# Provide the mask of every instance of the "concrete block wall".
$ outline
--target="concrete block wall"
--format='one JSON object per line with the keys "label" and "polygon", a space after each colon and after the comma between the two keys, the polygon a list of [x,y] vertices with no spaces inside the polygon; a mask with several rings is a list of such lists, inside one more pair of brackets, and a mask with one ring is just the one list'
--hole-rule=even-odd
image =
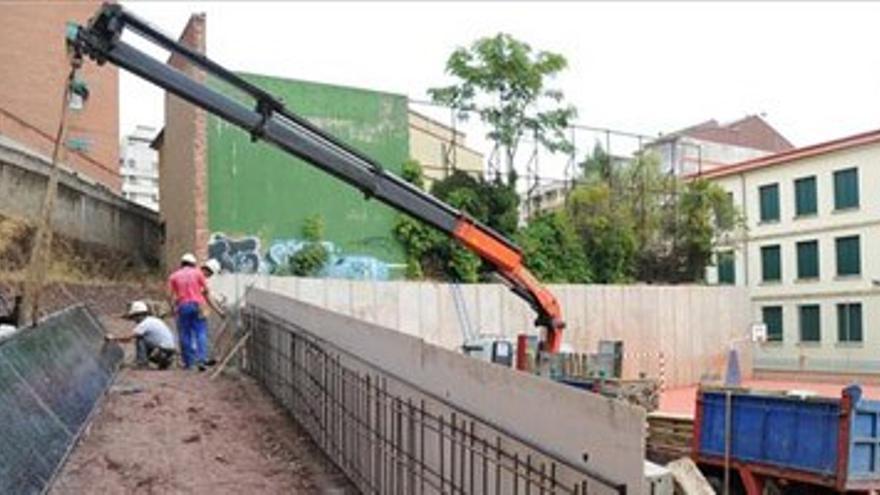
{"label": "concrete block wall", "polygon": [[[150,264],[158,263],[162,240],[162,232],[158,216],[153,212],[139,205],[125,200],[107,189],[65,169],[59,177],[58,195],[53,216],[53,225],[55,232],[86,243],[102,246]],[[35,220],[40,212],[51,165],[47,158],[36,154],[16,143],[0,137],[0,215]]]}
{"label": "concrete block wall", "polygon": [[[641,373],[662,378],[666,387],[691,385],[708,376],[723,376],[728,351],[732,346],[739,350],[743,376],[751,377],[751,344],[745,341],[752,322],[747,292],[743,288],[727,287],[678,286],[551,285],[550,289],[560,299],[567,325],[563,341],[578,352],[595,352],[600,340],[620,340],[624,342],[624,378],[636,378]],[[449,349],[458,349],[463,341],[462,323],[456,310],[454,290],[460,290],[471,327],[479,333],[511,337],[524,332],[533,332],[534,316],[528,305],[502,286],[490,284],[452,285],[427,282],[382,282],[237,275],[231,274],[212,278],[212,287],[231,301],[239,299],[249,286],[265,289],[421,338],[430,343]]]}

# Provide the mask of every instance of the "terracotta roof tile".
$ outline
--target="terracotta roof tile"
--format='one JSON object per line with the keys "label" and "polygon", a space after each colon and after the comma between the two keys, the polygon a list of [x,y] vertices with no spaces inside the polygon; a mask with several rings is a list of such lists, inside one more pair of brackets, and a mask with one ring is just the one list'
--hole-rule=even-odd
{"label": "terracotta roof tile", "polygon": [[693,174],[689,177],[715,178],[782,164],[787,162],[860,146],[880,142],[880,129],[874,130],[786,151],[717,168],[701,174]]}
{"label": "terracotta roof tile", "polygon": [[696,139],[756,149],[776,153],[790,150],[795,147],[783,136],[758,115],[751,115],[727,124],[720,124],[714,119],[681,130],[673,134],[689,136]]}

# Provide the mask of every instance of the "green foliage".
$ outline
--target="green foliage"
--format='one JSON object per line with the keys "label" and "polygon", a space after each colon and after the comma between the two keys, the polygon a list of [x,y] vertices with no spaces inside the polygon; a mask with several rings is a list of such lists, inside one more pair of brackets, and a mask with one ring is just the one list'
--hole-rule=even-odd
{"label": "green foliage", "polygon": [[711,263],[716,237],[721,234],[731,232],[743,224],[739,214],[728,198],[724,190],[717,185],[701,179],[697,179],[688,183],[680,196],[678,217],[679,227],[676,231],[679,262],[677,277],[689,281],[703,281],[706,267]]}
{"label": "green foliage", "polygon": [[660,158],[651,153],[639,154],[630,161],[616,163],[598,144],[582,165],[584,176],[583,183],[570,195],[566,208],[582,241],[596,281],[610,283],[632,280],[674,283],[703,281],[706,266],[710,263],[716,243],[736,234],[743,225],[742,218],[730,202],[725,192],[718,186],[703,180],[684,181],[660,172]]}
{"label": "green foliage", "polygon": [[559,90],[547,88],[547,80],[567,68],[567,61],[562,55],[545,51],[534,51],[531,46],[503,32],[494,36],[478,39],[468,48],[458,48],[450,56],[446,65],[446,72],[458,80],[454,85],[429,89],[429,94],[434,101],[456,109],[460,119],[467,119],[469,112],[475,112],[491,129],[487,137],[503,150],[509,172],[513,170],[514,159],[521,139],[525,136],[532,137],[551,152],[560,151],[568,152],[572,146],[565,133],[565,129],[576,115],[575,107],[563,104],[564,94]]}
{"label": "green foliage", "polygon": [[324,229],[325,229],[323,217],[318,214],[305,218],[301,231],[303,238],[308,241],[315,242],[321,241],[324,237]]}
{"label": "green foliage", "polygon": [[424,189],[423,169],[420,163],[416,160],[407,160],[402,164],[401,178],[420,189]]}
{"label": "green foliage", "polygon": [[566,207],[573,228],[579,237],[588,263],[592,270],[595,281],[601,283],[623,283],[633,279],[637,247],[634,225],[631,213],[624,203],[616,201],[608,184],[603,181],[579,186],[570,194]]}
{"label": "green foliage", "polygon": [[306,244],[290,257],[288,270],[292,275],[305,277],[317,275],[325,265],[329,258],[329,253],[322,242],[324,235],[324,223],[323,218],[319,215],[315,215],[305,219],[302,228],[302,235]]}
{"label": "green foliage", "polygon": [[517,236],[517,241],[522,248],[525,262],[528,267],[540,280],[550,283],[589,283],[592,279],[591,266],[586,257],[578,235],[568,215],[564,210],[535,217]]}
{"label": "green foliage", "polygon": [[518,224],[519,197],[513,186],[498,179],[488,180],[477,178],[460,171],[456,171],[447,178],[434,184],[431,191],[434,196],[457,208],[465,211],[475,218],[503,234],[509,236],[516,232]]}
{"label": "green foliage", "polygon": [[[467,282],[476,282],[487,269],[480,258],[444,234],[406,215],[401,215],[393,230],[394,236],[402,245],[407,255],[407,265],[406,274],[408,278],[424,278],[449,279]],[[476,219],[506,235],[515,233],[517,226],[518,197],[513,189],[500,181],[488,181],[470,176],[463,172],[457,171],[445,179],[434,183],[431,194],[451,205],[468,213]],[[404,176],[408,181],[415,184],[421,184],[421,173]],[[421,170],[413,166],[410,170]]]}
{"label": "green foliage", "polygon": [[289,263],[290,267],[290,272],[292,275],[305,277],[317,275],[328,261],[329,253],[321,243],[315,242],[307,244],[290,257]]}
{"label": "green foliage", "polygon": [[588,156],[580,164],[583,176],[586,181],[591,182],[602,180],[610,183],[612,178],[611,158],[598,141],[594,145],[592,153]]}

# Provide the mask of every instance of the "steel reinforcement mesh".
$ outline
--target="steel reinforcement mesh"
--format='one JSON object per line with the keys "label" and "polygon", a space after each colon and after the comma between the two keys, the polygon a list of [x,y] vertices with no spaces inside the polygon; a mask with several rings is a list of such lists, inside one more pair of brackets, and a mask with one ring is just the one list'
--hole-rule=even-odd
{"label": "steel reinforcement mesh", "polygon": [[244,317],[250,335],[246,368],[309,433],[311,437],[363,494],[548,494],[595,495],[626,494],[627,487],[569,464],[514,434],[503,430],[408,382],[364,362],[290,322],[282,320],[257,307],[249,307]]}
{"label": "steel reinforcement mesh", "polygon": [[48,317],[35,327],[24,330],[0,342],[0,449],[0,493],[30,494],[43,492],[47,487],[86,424],[98,401],[112,381],[123,355],[120,346],[105,344],[103,327],[85,306],[75,306]]}

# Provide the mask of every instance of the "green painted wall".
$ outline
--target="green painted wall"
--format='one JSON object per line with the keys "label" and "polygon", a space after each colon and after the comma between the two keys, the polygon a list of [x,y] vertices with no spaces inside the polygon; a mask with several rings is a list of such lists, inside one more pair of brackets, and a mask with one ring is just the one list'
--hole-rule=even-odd
{"label": "green painted wall", "polygon": [[[212,233],[222,232],[231,238],[258,236],[263,253],[277,240],[301,237],[301,227],[305,218],[319,213],[324,218],[326,239],[332,242],[346,255],[373,256],[386,263],[403,263],[403,252],[391,234],[397,213],[383,204],[365,199],[362,193],[305,162],[262,142],[252,143],[248,134],[214,116],[208,116],[208,171],[209,227]],[[391,172],[398,173],[409,154],[407,115],[407,101],[405,96],[289,79],[243,74],[246,79],[282,99],[290,109],[375,159]],[[212,82],[213,87],[226,92],[222,85]]]}

